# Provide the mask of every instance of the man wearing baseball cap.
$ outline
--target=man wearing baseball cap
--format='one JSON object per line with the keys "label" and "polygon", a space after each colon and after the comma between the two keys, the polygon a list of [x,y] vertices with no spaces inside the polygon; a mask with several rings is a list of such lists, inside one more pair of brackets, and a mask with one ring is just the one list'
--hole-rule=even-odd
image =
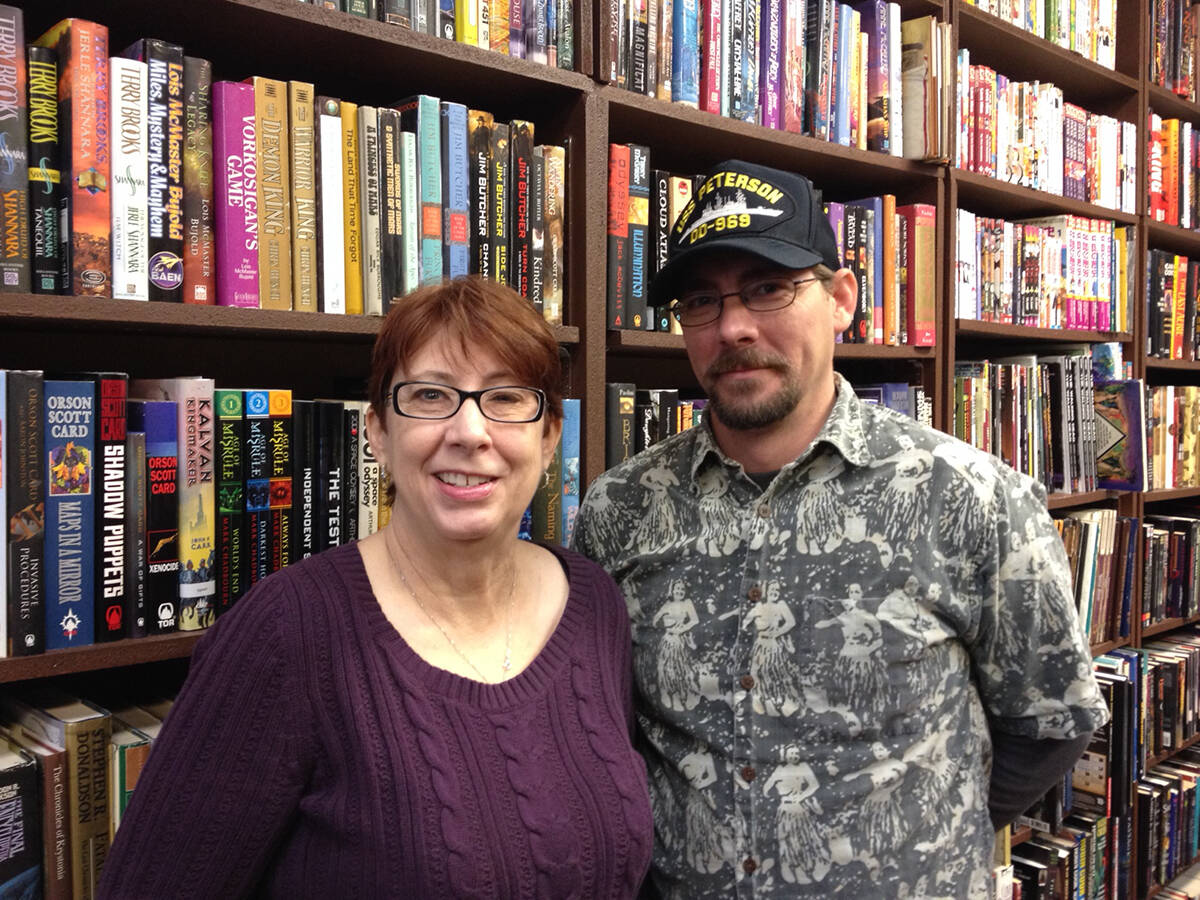
{"label": "man wearing baseball cap", "polygon": [[691,367],[710,400],[704,424],[658,444],[607,472],[592,485],[578,516],[574,545],[605,566],[623,587],[632,619],[638,720],[654,798],[656,831],[654,886],[665,897],[954,897],[988,897],[993,835],[1068,771],[1107,716],[1076,615],[1067,560],[1040,486],[989,455],[884,408],[863,403],[833,367],[835,336],[850,326],[856,301],[855,275],[840,265],[835,238],[809,181],[797,174],[729,160],[708,171],[671,232],[668,261],[651,286],[651,302],[669,307],[681,323]]}

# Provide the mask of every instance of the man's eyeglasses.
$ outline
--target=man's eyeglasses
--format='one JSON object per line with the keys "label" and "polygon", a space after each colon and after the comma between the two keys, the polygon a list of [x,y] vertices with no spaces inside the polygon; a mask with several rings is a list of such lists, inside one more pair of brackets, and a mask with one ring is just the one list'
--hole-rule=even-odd
{"label": "man's eyeglasses", "polygon": [[395,383],[391,391],[392,406],[397,415],[419,419],[446,419],[454,416],[466,400],[473,399],[485,417],[494,421],[506,423],[529,423],[541,419],[545,404],[545,395],[540,389],[522,386],[499,386],[473,391],[464,391],[450,385],[416,381]]}
{"label": "man's eyeglasses", "polygon": [[751,312],[767,312],[787,307],[795,301],[799,286],[824,279],[818,276],[795,279],[772,276],[744,283],[738,291],[723,295],[710,290],[700,290],[690,291],[680,296],[668,308],[684,328],[709,324],[720,317],[725,297],[738,296],[743,304]]}

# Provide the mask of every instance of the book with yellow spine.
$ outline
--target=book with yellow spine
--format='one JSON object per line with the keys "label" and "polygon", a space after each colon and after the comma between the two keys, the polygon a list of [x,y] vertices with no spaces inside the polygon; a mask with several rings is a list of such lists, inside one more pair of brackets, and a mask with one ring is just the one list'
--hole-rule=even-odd
{"label": "book with yellow spine", "polygon": [[259,285],[260,309],[292,309],[291,222],[287,93],[287,87],[283,81],[256,76],[251,80],[255,94],[256,142],[258,169],[257,194],[259,222]]}
{"label": "book with yellow spine", "polygon": [[341,104],[343,197],[346,313],[361,315],[364,310],[364,300],[362,262],[362,240],[358,140],[358,104],[343,100]]}
{"label": "book with yellow spine", "polygon": [[293,309],[305,311],[318,311],[317,276],[317,214],[315,176],[314,117],[314,86],[310,83],[291,81],[288,85],[289,108],[290,192]]}

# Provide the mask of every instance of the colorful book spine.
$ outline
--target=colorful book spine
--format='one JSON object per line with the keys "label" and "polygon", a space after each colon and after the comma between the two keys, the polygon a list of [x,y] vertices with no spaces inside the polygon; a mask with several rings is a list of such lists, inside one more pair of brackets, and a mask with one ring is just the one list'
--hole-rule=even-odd
{"label": "colorful book spine", "polygon": [[543,65],[551,64],[548,55],[549,40],[548,35],[549,16],[548,9],[548,0],[524,0],[523,11],[525,50],[525,58]]}
{"label": "colorful book spine", "polygon": [[556,446],[545,471],[544,480],[535,493],[532,503],[531,535],[534,540],[551,544],[559,543],[562,530],[562,504],[563,498],[562,477],[563,447],[561,439]]}
{"label": "colorful book spine", "polygon": [[929,204],[913,204],[896,208],[896,212],[908,220],[907,293],[907,343],[917,346],[932,346],[936,343],[935,322],[936,294],[936,208]]}
{"label": "colorful book spine", "polygon": [[[573,0],[559,0],[557,51],[557,64],[558,68],[569,70],[575,70],[575,55],[574,51],[575,43],[575,28],[574,5]],[[668,52],[666,65],[669,69],[670,54]],[[670,96],[664,97],[660,95],[660,99],[671,100]]]}
{"label": "colorful book spine", "polygon": [[344,201],[342,177],[342,153],[340,101],[330,97],[317,97],[316,155],[318,232],[320,247],[318,266],[318,300],[320,312],[342,314],[346,312],[344,242]]}
{"label": "colorful book spine", "polygon": [[359,455],[360,435],[362,430],[361,413],[361,404],[357,401],[348,401],[343,403],[343,479],[342,502],[342,521],[344,529],[344,542],[348,543],[358,539],[358,512],[360,487],[359,483],[360,467]]}
{"label": "colorful book spine", "polygon": [[214,402],[217,418],[216,452],[217,496],[216,555],[218,573],[215,606],[217,616],[226,612],[243,593],[245,552],[244,537],[243,394],[240,390],[215,389]]}
{"label": "colorful book spine", "polygon": [[358,159],[361,244],[361,272],[363,299],[363,312],[368,315],[382,315],[384,311],[381,251],[381,171],[379,149],[378,110],[372,106],[359,106],[358,111]]}
{"label": "colorful book spine", "polygon": [[671,100],[694,108],[699,105],[700,91],[700,74],[699,5],[698,0],[674,0],[672,9],[671,76]]}
{"label": "colorful book spine", "polygon": [[271,556],[270,527],[270,425],[269,392],[264,390],[246,390],[243,396],[244,430],[243,461],[245,475],[246,583],[247,590],[268,575]]}
{"label": "colorful book spine", "polygon": [[490,225],[490,205],[491,197],[489,182],[492,161],[491,154],[492,134],[495,124],[493,115],[489,112],[472,109],[468,111],[469,222],[469,265],[471,271],[485,278],[493,278],[493,256]]}
{"label": "colorful book spine", "polygon": [[288,84],[289,112],[291,233],[292,239],[292,309],[312,312],[318,310],[317,261],[318,245],[315,170],[314,89],[312,84],[290,80]]}
{"label": "colorful book spine", "polygon": [[531,187],[528,208],[529,212],[530,256],[529,300],[534,309],[544,316],[545,267],[545,162],[538,147],[534,147],[531,159]]}
{"label": "colorful book spine", "polygon": [[358,105],[343,100],[341,107],[342,185],[343,198],[344,276],[346,299],[346,310],[347,314],[362,315],[364,310],[363,261],[363,238],[361,214],[361,196],[360,192],[358,110]]}
{"label": "colorful book spine", "polygon": [[463,104],[441,101],[442,194],[443,200],[442,214],[443,270],[445,277],[453,278],[470,272],[469,231],[470,192],[469,188],[468,119],[467,109]]}
{"label": "colorful book spine", "polygon": [[287,86],[283,81],[256,76],[252,79],[256,123],[257,193],[259,224],[258,258],[259,274],[259,305],[265,309],[292,309],[291,222]]}
{"label": "colorful book spine", "polygon": [[270,495],[271,551],[270,570],[274,572],[290,564],[294,558],[292,519],[293,462],[292,441],[292,392],[288,390],[271,390],[269,394],[270,416]]}
{"label": "colorful book spine", "polygon": [[479,0],[454,0],[454,13],[455,39],[460,42],[472,45],[478,45],[478,12]]}
{"label": "colorful book spine", "polygon": [[128,638],[144,637],[147,633],[149,601],[148,571],[147,524],[148,489],[147,485],[146,434],[126,429],[126,557],[125,561],[127,576],[124,616]]}
{"label": "colorful book spine", "polygon": [[532,272],[532,241],[529,203],[532,183],[532,164],[534,133],[533,123],[523,120],[513,120],[510,124],[510,168],[512,189],[510,208],[510,257],[511,263],[509,285],[527,299],[530,295],[530,280]]}
{"label": "colorful book spine", "polygon": [[442,206],[440,105],[437,98],[427,95],[419,95],[405,99],[397,107],[400,113],[402,130],[416,134],[418,171],[420,255],[420,284],[438,283],[443,276],[442,247]]}
{"label": "colorful book spine", "polygon": [[761,51],[759,57],[760,68],[759,77],[761,100],[761,124],[770,128],[783,129],[783,77],[786,30],[785,0],[763,0],[761,26]]}
{"label": "colorful book spine", "polygon": [[380,273],[382,304],[384,313],[406,292],[404,277],[404,253],[401,134],[398,114],[395,110],[381,107],[378,111],[378,146],[380,194]]}
{"label": "colorful book spine", "polygon": [[213,85],[214,109],[214,150],[216,253],[218,278],[217,299],[219,305],[255,308],[259,306],[257,165],[253,86],[241,83],[217,82]]}
{"label": "colorful book spine", "polygon": [[565,216],[566,192],[566,158],[565,147],[544,144],[540,148],[545,168],[543,298],[543,314],[546,321],[553,325],[562,325],[566,275]]}
{"label": "colorful book spine", "polygon": [[867,0],[859,6],[862,17],[862,27],[869,39],[869,50],[866,62],[867,86],[867,105],[866,140],[868,149],[890,154],[892,149],[889,125],[891,117],[890,71],[893,61],[890,54],[891,37],[890,30],[890,16],[887,0]]}
{"label": "colorful book spine", "polygon": [[172,633],[178,629],[179,515],[177,474],[178,458],[177,408],[174,401],[130,399],[128,403],[128,430],[145,434],[147,507],[146,518],[148,634]]}
{"label": "colorful book spine", "polygon": [[95,586],[94,635],[96,644],[129,636],[125,617],[129,572],[126,550],[127,538],[126,482],[127,476],[126,437],[128,377],[125,373],[105,372],[93,376],[96,401],[95,469],[96,477],[96,497],[94,523],[96,542],[93,582]]}
{"label": "colorful book spine", "polygon": [[31,45],[27,49],[28,102],[29,106],[28,183],[32,281],[32,289],[38,293],[59,293],[61,280],[62,231],[60,224],[60,201],[65,188],[61,168],[61,150],[58,97],[58,59],[55,49]]}
{"label": "colorful book spine", "polygon": [[184,90],[183,47],[156,39],[141,39],[125,50],[124,56],[145,62],[148,67],[148,203],[149,259],[148,268],[151,300],[180,302],[183,298],[183,262],[184,240],[183,202]]}
{"label": "colorful book spine", "polygon": [[629,326],[629,239],[630,145],[610,143],[608,182],[608,196],[607,291],[607,327],[619,329]]}
{"label": "colorful book spine", "polygon": [[420,199],[420,166],[417,134],[403,130],[399,134],[402,237],[401,235],[401,272],[405,293],[415,290],[422,282],[422,254],[427,244],[423,236],[423,209]]}
{"label": "colorful book spine", "polygon": [[65,183],[61,199],[62,219],[60,269],[60,291],[76,295],[111,296],[110,195],[109,191],[111,154],[107,117],[109,99],[107,27],[80,19],[63,19],[35,41],[40,46],[56,49],[59,66],[58,92],[62,179]]}
{"label": "colorful book spine", "polygon": [[653,321],[649,314],[647,305],[649,236],[650,168],[650,150],[642,145],[630,144],[628,220],[628,242],[629,250],[627,328],[649,330]]}
{"label": "colorful book spine", "polygon": [[147,63],[113,56],[110,61],[110,80],[112,91],[110,131],[113,141],[112,165],[113,187],[111,207],[111,231],[113,278],[113,296],[118,299],[149,300],[148,261],[148,214]]}
{"label": "colorful book spine", "polygon": [[[515,58],[526,58],[526,46],[524,30],[525,8],[533,0],[509,0],[509,55]],[[444,3],[450,0],[443,0]]]}
{"label": "colorful book spine", "polygon": [[185,133],[183,154],[184,210],[183,299],[185,303],[210,305],[216,301],[212,95],[212,66],[209,60],[184,56],[184,101]]}
{"label": "colorful book spine", "polygon": [[564,546],[570,546],[581,497],[580,457],[581,423],[582,419],[581,400],[576,398],[564,398],[563,403],[562,461],[562,532],[559,542]]}
{"label": "colorful book spine", "polygon": [[702,110],[718,115],[722,113],[723,76],[722,63],[723,30],[722,13],[722,0],[699,0],[698,39],[701,46],[699,76],[699,103]]}
{"label": "colorful book spine", "polygon": [[489,175],[489,190],[491,198],[489,206],[489,227],[493,263],[491,278],[502,284],[509,283],[510,262],[508,237],[510,232],[509,201],[509,183],[510,169],[509,146],[511,129],[508,124],[496,122],[492,130],[491,141],[491,167]]}
{"label": "colorful book spine", "polygon": [[316,550],[316,499],[315,495],[316,477],[316,452],[313,401],[293,399],[292,407],[293,417],[293,520],[295,537],[293,555],[294,560],[309,558]]}
{"label": "colorful book spine", "polygon": [[46,379],[44,387],[45,508],[45,582],[46,650],[91,644],[94,640],[94,493],[96,425],[94,384],[90,381]]}
{"label": "colorful book spine", "polygon": [[0,5],[0,145],[3,163],[0,167],[0,291],[29,293],[31,285],[31,265],[28,180],[29,160],[28,115],[23,14],[17,7]]}
{"label": "colorful book spine", "polygon": [[45,537],[45,487],[43,414],[44,410],[43,373],[36,370],[8,370],[6,374],[5,431],[1,435],[4,478],[7,482],[7,506],[4,512],[6,523],[7,630],[8,640],[4,655],[19,656],[36,654],[44,651],[46,624],[44,609]]}
{"label": "colorful book spine", "polygon": [[488,36],[490,50],[509,55],[511,36],[511,21],[510,0],[490,0],[489,9]]}

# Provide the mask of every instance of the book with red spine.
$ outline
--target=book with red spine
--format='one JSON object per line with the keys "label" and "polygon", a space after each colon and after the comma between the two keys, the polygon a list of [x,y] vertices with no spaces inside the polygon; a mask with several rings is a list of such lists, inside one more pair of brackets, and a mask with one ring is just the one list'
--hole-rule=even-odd
{"label": "book with red spine", "polygon": [[630,272],[629,247],[629,222],[630,146],[622,144],[610,144],[608,188],[607,295],[607,323],[609,328],[621,329],[629,326],[627,311],[629,299],[628,281]]}

